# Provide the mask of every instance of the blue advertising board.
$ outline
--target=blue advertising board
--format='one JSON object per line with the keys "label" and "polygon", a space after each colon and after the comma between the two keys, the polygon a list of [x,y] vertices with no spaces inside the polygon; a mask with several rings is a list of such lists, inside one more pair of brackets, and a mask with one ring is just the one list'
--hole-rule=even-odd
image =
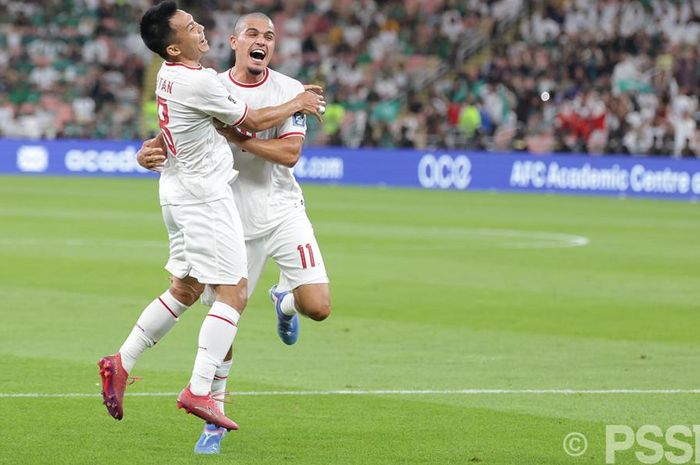
{"label": "blue advertising board", "polygon": [[[700,196],[700,160],[677,160],[669,158],[647,158],[612,156],[598,157],[579,155],[558,155],[536,156],[521,152],[497,153],[462,151],[431,151],[314,147],[305,149],[295,169],[295,174],[301,183],[321,183],[378,186],[391,186],[443,190],[482,190],[584,194],[649,197],[697,200]],[[0,174],[158,177],[137,165],[135,156],[141,144],[137,141],[84,141],[76,140],[42,141],[0,139]]]}
{"label": "blue advertising board", "polygon": [[137,141],[94,141],[72,140],[47,141],[6,139],[0,139],[0,174],[68,175],[79,176],[157,176],[157,174],[151,173],[139,166],[136,161],[136,154],[142,143]]}

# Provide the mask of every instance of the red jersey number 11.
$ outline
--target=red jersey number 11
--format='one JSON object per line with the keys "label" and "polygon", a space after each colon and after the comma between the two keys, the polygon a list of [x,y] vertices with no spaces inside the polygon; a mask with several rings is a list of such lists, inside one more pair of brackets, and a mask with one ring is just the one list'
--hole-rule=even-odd
{"label": "red jersey number 11", "polygon": [[307,269],[307,255],[305,252],[304,247],[306,247],[308,254],[308,264],[311,268],[316,266],[313,251],[311,244],[304,245],[298,245],[297,249],[300,255],[301,263],[303,269]]}

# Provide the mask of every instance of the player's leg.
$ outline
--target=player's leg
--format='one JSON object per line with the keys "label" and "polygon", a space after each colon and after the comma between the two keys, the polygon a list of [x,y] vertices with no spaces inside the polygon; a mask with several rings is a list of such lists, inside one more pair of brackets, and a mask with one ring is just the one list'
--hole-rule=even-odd
{"label": "player's leg", "polygon": [[188,307],[194,303],[202,292],[202,286],[193,278],[188,276],[189,267],[185,259],[184,239],[171,214],[169,207],[163,207],[163,214],[170,240],[169,258],[166,268],[171,274],[171,284],[168,290],[155,299],[144,309],[132,330],[116,354],[104,357],[98,362],[102,384],[103,400],[111,416],[119,420],[123,417],[123,396],[127,383],[128,375],[132,370],[137,360],[146,349],[154,346],[175,324]]}
{"label": "player's leg", "polygon": [[[264,238],[245,241],[248,267],[248,297],[251,296],[262,273],[267,258]],[[195,453],[211,455],[220,453],[221,442],[227,431],[223,428],[219,428],[212,424],[206,423],[204,428],[194,448]],[[223,362],[216,370],[212,384],[212,394],[222,412],[225,412],[223,399],[225,395],[228,381],[233,362],[232,357],[234,351],[230,348]],[[211,288],[212,302],[215,298],[214,292]],[[201,300],[204,304],[204,294]]]}
{"label": "player's leg", "polygon": [[194,277],[188,276],[191,269],[186,256],[186,241],[180,225],[176,221],[177,212],[170,207],[163,206],[163,216],[169,237],[169,258],[165,267],[171,274],[169,289],[146,307],[129,336],[120,349],[123,366],[127,372],[131,372],[133,366],[138,358],[145,349],[154,345],[174,326],[180,315],[198,299],[204,287]]}
{"label": "player's leg", "polygon": [[[246,305],[247,295],[245,280],[241,280],[238,292],[231,295],[229,286],[214,286],[217,297],[200,330],[198,351],[189,387],[178,398],[179,405],[189,397],[193,400],[194,396],[207,397],[206,404],[210,404],[219,412],[213,415],[197,415],[205,420],[204,429],[194,448],[195,454],[219,454],[222,440],[228,430],[237,429],[237,425],[225,416],[223,399],[226,380],[232,364],[232,347],[236,334],[241,313]],[[222,421],[216,421],[219,415]],[[194,402],[190,407],[196,406]]]}
{"label": "player's leg", "polygon": [[[267,257],[265,247],[265,242],[264,238],[250,240],[245,242],[248,268],[248,281],[247,285],[248,297],[251,296],[256,286],[263,271]],[[212,395],[217,399],[221,399],[225,395],[228,379],[232,365],[232,356],[233,352],[231,348],[224,359],[224,361],[216,371],[212,385]],[[217,403],[223,412],[224,410],[224,402]]]}
{"label": "player's leg", "polygon": [[[221,449],[221,442],[225,436],[228,430],[211,423],[205,422],[202,433],[195,444],[194,449],[195,454],[212,455],[219,454]],[[232,356],[233,351],[231,347],[225,357],[223,362],[216,370],[212,384],[212,396],[221,412],[225,414],[225,407],[224,398],[226,391],[226,385],[233,361]]]}
{"label": "player's leg", "polygon": [[214,286],[217,298],[207,315],[201,327],[199,337],[199,345],[193,373],[190,383],[190,390],[196,395],[205,395],[212,392],[212,385],[217,370],[221,365],[232,346],[237,330],[240,317],[247,303],[247,280],[241,279],[238,285],[218,285]]}
{"label": "player's leg", "polygon": [[268,252],[280,268],[280,281],[270,291],[270,296],[274,303],[278,316],[278,333],[284,343],[293,344],[298,336],[298,323],[297,312],[317,321],[327,318],[330,313],[330,294],[327,275],[322,255],[311,224],[304,211],[288,219],[275,230],[268,241]]}
{"label": "player's leg", "polygon": [[240,317],[247,303],[247,268],[242,228],[236,207],[232,197],[209,203],[192,206],[183,206],[187,220],[185,231],[186,250],[190,251],[188,261],[192,268],[191,273],[199,282],[211,285],[215,291],[216,299],[204,320],[199,333],[198,348],[190,383],[178,396],[178,406],[206,421],[228,429],[237,429],[237,425],[223,414],[210,394],[216,370],[220,367],[236,336]]}
{"label": "player's leg", "polygon": [[293,289],[293,302],[291,298],[289,302],[294,304],[296,310],[303,315],[308,317],[313,320],[318,321],[323,321],[329,316],[331,311],[330,294],[330,288],[328,283],[317,283],[313,284],[303,284]]}
{"label": "player's leg", "polygon": [[145,349],[152,347],[173,327],[183,313],[194,303],[202,292],[203,286],[194,278],[187,276],[183,278],[171,276],[171,287],[148,305],[141,314],[130,334],[121,347],[119,351],[124,369],[129,373]]}
{"label": "player's leg", "polygon": [[208,422],[227,429],[238,429],[236,423],[226,417],[217,404],[216,400],[212,396],[212,386],[216,372],[222,365],[227,354],[231,348],[238,330],[238,322],[247,302],[247,281],[243,277],[237,285],[214,285],[217,298],[205,318],[200,330],[198,342],[198,348],[190,383],[178,396],[178,406]]}
{"label": "player's leg", "polygon": [[[245,241],[248,269],[248,298],[252,295],[262,273],[267,259],[267,255],[265,237]],[[212,286],[206,285],[204,291],[201,296],[201,303],[209,308],[217,298]]]}

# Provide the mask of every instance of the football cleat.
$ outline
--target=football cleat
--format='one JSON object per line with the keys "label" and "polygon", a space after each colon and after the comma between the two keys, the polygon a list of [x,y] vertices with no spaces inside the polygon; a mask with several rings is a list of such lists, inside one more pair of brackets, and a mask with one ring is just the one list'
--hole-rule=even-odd
{"label": "football cleat", "polygon": [[286,345],[292,345],[296,343],[299,335],[299,321],[297,312],[291,316],[285,315],[281,309],[281,303],[283,299],[290,291],[278,292],[276,290],[278,285],[274,285],[269,291],[269,295],[273,303],[274,303],[277,315],[277,331],[280,338]]}
{"label": "football cleat", "polygon": [[225,428],[220,428],[213,424],[206,423],[203,431],[199,439],[195,445],[194,450],[194,454],[211,455],[219,454],[222,439],[226,435],[227,431]]}
{"label": "football cleat", "polygon": [[192,393],[188,384],[177,397],[177,405],[178,409],[184,409],[187,413],[192,414],[202,419],[207,422],[228,430],[237,430],[239,427],[234,421],[226,417],[222,411],[221,411],[210,393],[203,396],[197,396]]}
{"label": "football cleat", "polygon": [[111,416],[117,420],[123,419],[123,398],[128,379],[128,374],[124,369],[122,365],[120,352],[116,354],[104,357],[98,362],[100,376],[102,383],[102,390],[103,402]]}

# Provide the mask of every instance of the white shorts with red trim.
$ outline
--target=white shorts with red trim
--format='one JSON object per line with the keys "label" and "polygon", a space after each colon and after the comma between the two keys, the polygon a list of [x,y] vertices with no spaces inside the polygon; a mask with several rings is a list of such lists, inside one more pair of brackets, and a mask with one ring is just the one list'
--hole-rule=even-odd
{"label": "white shorts with red trim", "polygon": [[169,259],[164,268],[174,276],[180,278],[191,276],[204,284],[216,284],[235,285],[248,275],[246,252],[242,226],[237,208],[231,191],[227,197],[213,202],[190,205],[168,205],[161,207],[169,238]]}
{"label": "white shorts with red trim", "polygon": [[286,218],[280,225],[264,236],[246,241],[249,280],[248,288],[251,293],[256,286],[268,257],[272,258],[279,268],[280,272],[278,287],[279,291],[291,290],[305,284],[329,283],[329,280],[321,252],[311,222],[303,209]]}
{"label": "white shorts with red trim", "polygon": [[[273,259],[280,269],[280,274],[278,286],[279,291],[291,290],[306,284],[313,284],[330,283],[321,252],[310,221],[303,210],[288,218],[276,228],[265,236],[246,241],[248,268],[248,295],[251,296],[256,287],[268,257]],[[207,286],[201,298],[202,304],[206,306],[211,306],[215,300],[215,293],[211,287]]]}

